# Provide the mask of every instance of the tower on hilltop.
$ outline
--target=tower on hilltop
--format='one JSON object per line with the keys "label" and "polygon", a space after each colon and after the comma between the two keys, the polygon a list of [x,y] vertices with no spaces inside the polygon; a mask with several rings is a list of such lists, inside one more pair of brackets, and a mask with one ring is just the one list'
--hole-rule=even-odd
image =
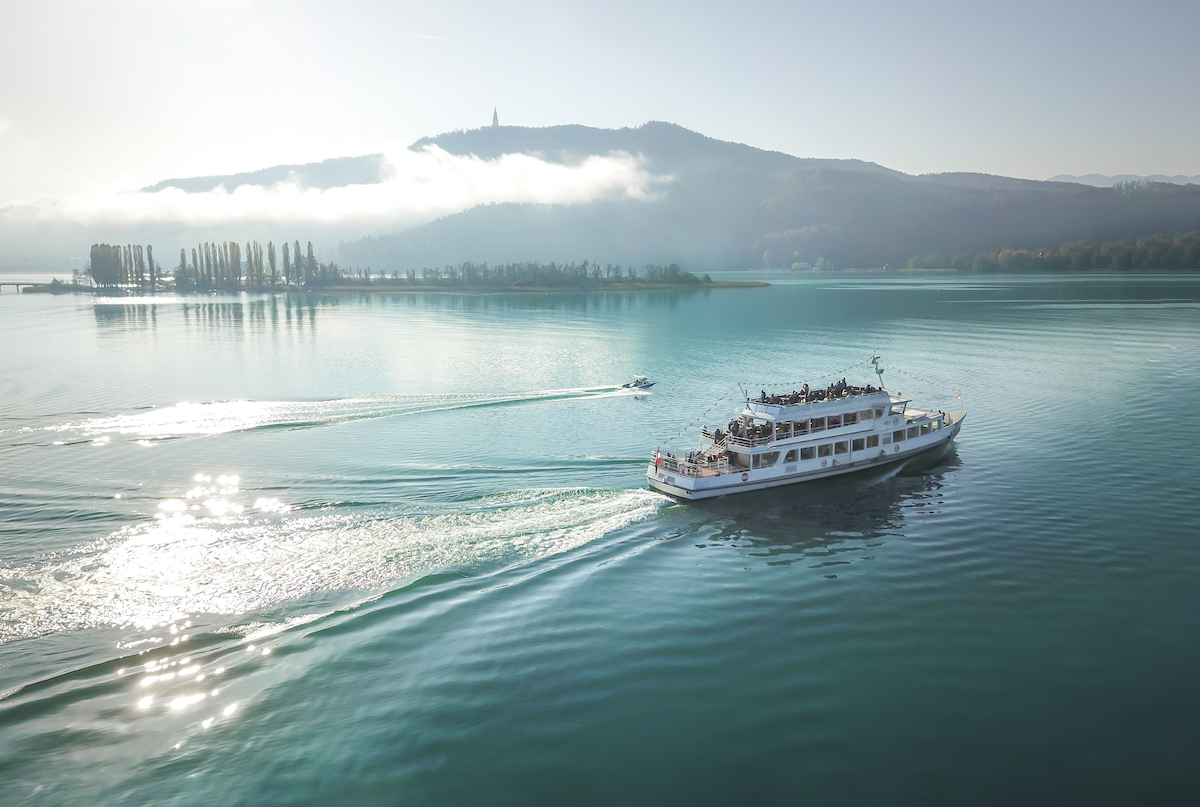
{"label": "tower on hilltop", "polygon": [[499,126],[497,110],[494,106],[492,122],[491,125],[494,129]]}

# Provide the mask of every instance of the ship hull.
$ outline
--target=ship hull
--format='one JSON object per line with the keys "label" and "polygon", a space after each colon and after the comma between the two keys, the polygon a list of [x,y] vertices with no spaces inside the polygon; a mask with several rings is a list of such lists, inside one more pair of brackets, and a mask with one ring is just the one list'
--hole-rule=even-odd
{"label": "ship hull", "polygon": [[712,477],[685,477],[669,473],[651,463],[646,474],[650,488],[683,501],[692,501],[797,484],[876,468],[902,461],[948,446],[959,433],[965,413],[956,413],[954,420],[940,433],[909,447],[890,452],[881,450],[870,456],[844,462],[834,461],[830,465],[803,469],[793,473],[782,473],[774,469],[736,472]]}

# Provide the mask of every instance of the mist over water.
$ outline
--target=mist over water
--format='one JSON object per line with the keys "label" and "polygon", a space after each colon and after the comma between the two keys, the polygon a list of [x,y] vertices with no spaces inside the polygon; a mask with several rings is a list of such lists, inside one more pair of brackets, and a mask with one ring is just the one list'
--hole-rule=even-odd
{"label": "mist over water", "polygon": [[[1178,803],[1198,785],[1188,757],[1200,709],[1192,682],[1200,658],[1194,450],[1200,395],[1200,282],[1193,278],[796,279],[776,274],[771,288],[703,292],[553,295],[244,296],[117,301],[0,295],[0,466],[0,802],[7,804],[561,803],[585,797],[603,803],[879,803],[1069,801]],[[886,471],[683,506],[645,489],[643,469],[656,446],[688,447],[701,423],[724,424],[745,389],[868,380],[871,352],[884,356],[884,384],[926,408],[969,411],[954,447]],[[637,373],[659,380],[650,395],[618,389]]]}

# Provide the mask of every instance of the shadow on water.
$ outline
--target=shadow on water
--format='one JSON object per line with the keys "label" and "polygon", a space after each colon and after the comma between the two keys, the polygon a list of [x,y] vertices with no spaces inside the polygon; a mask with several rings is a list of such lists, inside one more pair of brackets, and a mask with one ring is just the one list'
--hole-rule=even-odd
{"label": "shadow on water", "polygon": [[783,565],[816,560],[816,566],[836,566],[851,563],[837,558],[841,554],[880,547],[887,537],[900,534],[909,515],[916,512],[935,516],[943,505],[948,474],[962,466],[954,446],[943,451],[914,458],[901,465],[841,477],[698,502],[690,505],[707,515],[718,531],[703,546],[735,546],[748,551],[749,556],[766,559],[767,565]]}

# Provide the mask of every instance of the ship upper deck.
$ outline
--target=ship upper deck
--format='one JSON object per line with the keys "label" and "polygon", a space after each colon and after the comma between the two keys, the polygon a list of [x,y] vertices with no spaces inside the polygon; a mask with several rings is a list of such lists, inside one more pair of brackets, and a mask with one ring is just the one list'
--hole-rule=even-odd
{"label": "ship upper deck", "polygon": [[746,407],[741,416],[772,422],[833,415],[857,410],[867,406],[882,406],[896,404],[907,404],[911,399],[890,395],[886,390],[872,387],[862,388],[848,387],[840,397],[829,397],[820,393],[805,398],[797,393],[782,396],[774,395],[747,402]]}

